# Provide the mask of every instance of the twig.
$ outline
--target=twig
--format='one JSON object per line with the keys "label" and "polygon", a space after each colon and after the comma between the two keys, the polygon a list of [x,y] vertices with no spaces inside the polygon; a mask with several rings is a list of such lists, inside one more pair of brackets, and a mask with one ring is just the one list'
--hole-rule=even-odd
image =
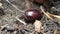
{"label": "twig", "polygon": [[6,25],[1,26],[1,29],[5,28],[8,24],[4,24]]}
{"label": "twig", "polygon": [[49,16],[44,10],[43,6],[40,6],[40,8],[45,15],[50,19],[51,19],[53,18]]}
{"label": "twig", "polygon": [[19,9],[13,4],[10,2],[8,1],[10,0],[5,0],[10,4],[16,9],[19,11],[21,11],[23,13],[25,12]]}
{"label": "twig", "polygon": [[53,17],[58,18],[60,19],[60,16],[52,14],[51,14],[47,12],[47,14]]}
{"label": "twig", "polygon": [[57,34],[57,30],[56,31],[55,29],[54,34]]}
{"label": "twig", "polygon": [[19,17],[13,17],[23,24],[26,25],[26,23],[18,18]]}
{"label": "twig", "polygon": [[[10,2],[8,1],[10,0],[6,0],[6,1],[19,11],[21,11],[23,13],[25,12],[19,9],[14,5]],[[24,24],[25,26],[26,24],[26,23],[18,18],[19,17],[13,17],[15,18],[20,22]]]}

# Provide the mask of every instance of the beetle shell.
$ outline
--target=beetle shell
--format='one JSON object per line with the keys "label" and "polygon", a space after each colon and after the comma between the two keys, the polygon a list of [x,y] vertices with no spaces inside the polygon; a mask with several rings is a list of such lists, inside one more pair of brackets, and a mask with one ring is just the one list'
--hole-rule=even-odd
{"label": "beetle shell", "polygon": [[34,9],[29,9],[25,11],[25,13],[24,17],[25,21],[30,22],[34,22],[36,20],[40,20],[42,16],[42,14],[40,10]]}

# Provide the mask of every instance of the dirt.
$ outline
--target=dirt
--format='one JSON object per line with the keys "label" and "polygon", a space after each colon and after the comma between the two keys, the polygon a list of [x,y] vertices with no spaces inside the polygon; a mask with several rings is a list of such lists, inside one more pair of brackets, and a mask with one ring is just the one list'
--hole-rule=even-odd
{"label": "dirt", "polygon": [[[2,31],[2,28],[0,28],[0,34],[35,34],[34,26],[35,25],[31,24],[24,25],[14,18],[14,15],[16,17],[20,17],[24,14],[20,11],[18,11],[20,10],[22,10],[23,11],[27,9],[27,7],[25,1],[26,0],[8,0],[13,4],[14,4],[18,9],[20,9],[18,10],[10,4],[5,0],[1,0],[0,2],[4,5],[2,5],[2,8],[5,14],[3,15],[1,15],[0,20],[0,26],[4,26],[4,25],[8,24],[8,26],[12,26],[9,28],[12,28],[14,32],[12,32],[5,30]],[[60,19],[58,19],[48,20],[46,16],[44,14],[40,21],[42,22],[42,29],[40,33],[41,34],[54,34],[55,30],[57,30],[57,34],[59,34],[60,32]],[[50,12],[51,14],[55,14],[60,15],[60,2],[57,2],[54,4],[58,4],[56,6],[57,9],[55,10],[51,10]],[[35,8],[39,9],[39,6],[34,4],[35,3],[29,2],[31,4],[30,7],[31,8]],[[19,29],[21,30],[17,30],[13,29],[16,27],[21,27]],[[8,28],[7,28],[8,30],[10,29]],[[21,20],[23,20],[22,18]],[[15,26],[14,27],[14,25],[15,25]]]}

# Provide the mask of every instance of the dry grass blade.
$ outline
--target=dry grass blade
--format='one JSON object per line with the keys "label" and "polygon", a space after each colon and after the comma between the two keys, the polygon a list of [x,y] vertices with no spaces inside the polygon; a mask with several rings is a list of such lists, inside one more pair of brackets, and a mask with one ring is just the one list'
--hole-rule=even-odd
{"label": "dry grass blade", "polygon": [[19,9],[13,4],[10,2],[8,1],[10,0],[5,0],[16,9],[21,12],[23,13],[25,12]]}
{"label": "dry grass blade", "polygon": [[53,17],[58,18],[60,19],[60,16],[52,14],[51,14],[47,12],[47,14]]}
{"label": "dry grass blade", "polygon": [[41,32],[42,23],[40,21],[36,20],[34,24],[35,28],[36,33],[37,32]]}
{"label": "dry grass blade", "polygon": [[1,29],[5,28],[8,24],[4,24],[6,25],[1,26]]}
{"label": "dry grass blade", "polygon": [[40,6],[40,8],[44,14],[49,18],[47,19],[51,19],[53,18],[49,16],[44,10],[43,6]]}
{"label": "dry grass blade", "polygon": [[57,34],[57,30],[56,31],[55,29],[54,34]]}
{"label": "dry grass blade", "polygon": [[19,17],[13,17],[16,19],[21,23],[25,25],[26,25],[26,23],[18,18]]}

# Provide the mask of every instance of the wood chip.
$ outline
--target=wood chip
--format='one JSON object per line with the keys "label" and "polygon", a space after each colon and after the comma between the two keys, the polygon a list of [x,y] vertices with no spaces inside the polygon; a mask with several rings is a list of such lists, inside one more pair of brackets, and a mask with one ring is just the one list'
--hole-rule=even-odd
{"label": "wood chip", "polygon": [[42,23],[40,21],[36,20],[34,24],[35,28],[36,33],[37,32],[41,32]]}

